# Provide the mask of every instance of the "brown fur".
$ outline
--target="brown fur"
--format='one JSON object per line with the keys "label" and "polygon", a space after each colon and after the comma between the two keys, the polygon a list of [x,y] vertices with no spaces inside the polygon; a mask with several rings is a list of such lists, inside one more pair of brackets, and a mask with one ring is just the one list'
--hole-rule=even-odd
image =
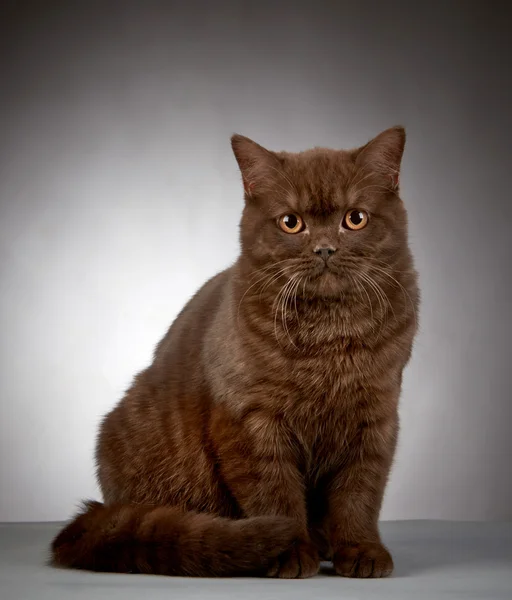
{"label": "brown fur", "polygon": [[[129,391],[102,424],[97,447],[98,477],[106,504],[92,503],[53,540],[53,564],[85,569],[190,575],[226,575],[250,573],[284,577],[309,577],[318,571],[320,558],[331,559],[340,576],[386,577],[393,569],[391,556],[379,538],[378,517],[398,434],[397,409],[403,370],[411,354],[418,301],[416,275],[408,247],[406,211],[398,194],[398,175],[405,139],[404,130],[396,126],[357,150],[339,151],[319,148],[296,154],[271,152],[242,136],[233,135],[232,146],[243,176],[246,202],[241,224],[241,255],[235,265],[207,282],[185,307],[157,347],[152,365],[136,377]],[[366,209],[370,216],[367,227],[357,232],[339,227],[348,208]],[[278,217],[293,212],[301,215],[308,230],[294,235],[283,232],[277,224]],[[313,250],[320,244],[337,248],[326,264]]]}

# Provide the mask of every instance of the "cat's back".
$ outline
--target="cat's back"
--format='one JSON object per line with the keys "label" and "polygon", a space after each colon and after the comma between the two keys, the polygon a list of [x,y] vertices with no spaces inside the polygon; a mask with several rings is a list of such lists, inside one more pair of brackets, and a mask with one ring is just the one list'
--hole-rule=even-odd
{"label": "cat's back", "polygon": [[226,294],[229,281],[232,275],[233,267],[219,273],[207,281],[186,304],[155,349],[154,358],[152,369],[156,375],[160,368],[167,369],[173,361],[196,364],[206,336],[222,304]]}
{"label": "cat's back", "polygon": [[122,414],[145,413],[152,413],[171,410],[173,406],[188,404],[194,399],[200,399],[204,368],[201,358],[204,341],[213,322],[223,304],[232,270],[228,269],[216,275],[205,283],[187,303],[173,322],[165,335],[158,344],[155,350],[152,364],[137,375],[123,398],[105,420],[104,429],[107,422],[120,422]]}
{"label": "cat's back", "polygon": [[[184,307],[156,348],[153,363],[137,375],[123,398],[105,418],[100,429],[96,454],[99,481],[106,501],[161,502],[179,504],[186,501],[179,495],[189,488],[188,483],[190,475],[209,484],[202,491],[203,499],[216,494],[208,452],[203,439],[204,422],[210,410],[211,400],[205,385],[203,362],[201,358],[204,341],[213,321],[224,304],[232,269],[227,269],[206,282]],[[194,502],[198,506],[201,500],[197,498]],[[172,473],[173,481],[168,480]]]}

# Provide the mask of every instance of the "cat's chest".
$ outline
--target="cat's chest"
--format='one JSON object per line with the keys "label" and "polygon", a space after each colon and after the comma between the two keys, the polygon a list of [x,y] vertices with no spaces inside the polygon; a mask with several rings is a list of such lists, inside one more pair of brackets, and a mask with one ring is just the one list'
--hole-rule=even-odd
{"label": "cat's chest", "polygon": [[351,390],[374,378],[375,364],[371,351],[363,346],[340,342],[336,344],[332,344],[316,354],[310,355],[297,356],[292,362],[289,369],[291,384],[294,388],[296,395],[305,400],[322,397],[337,405],[336,398],[351,393]]}
{"label": "cat's chest", "polygon": [[345,414],[343,410],[332,411],[322,410],[310,411],[308,418],[298,415],[290,415],[288,420],[290,436],[289,442],[293,447],[298,467],[307,480],[314,481],[324,474],[329,472],[342,462],[350,447],[350,441],[356,437],[359,426],[357,419],[351,418]]}
{"label": "cat's chest", "polygon": [[293,389],[288,412],[288,423],[305,470],[312,473],[320,473],[340,462],[355,440],[368,415],[367,410],[375,412],[380,409],[377,401],[374,406],[371,397],[372,365],[370,356],[362,350],[355,354],[339,346],[334,353],[325,353],[321,358],[298,361],[293,370],[294,377],[289,389]]}
{"label": "cat's chest", "polygon": [[349,410],[342,396],[336,402],[332,402],[320,399],[307,403],[303,403],[294,410],[290,410],[285,418],[289,435],[289,442],[294,448],[300,464],[305,472],[321,471],[326,470],[341,459],[347,447],[348,441],[354,438],[361,425],[360,415],[357,410]]}

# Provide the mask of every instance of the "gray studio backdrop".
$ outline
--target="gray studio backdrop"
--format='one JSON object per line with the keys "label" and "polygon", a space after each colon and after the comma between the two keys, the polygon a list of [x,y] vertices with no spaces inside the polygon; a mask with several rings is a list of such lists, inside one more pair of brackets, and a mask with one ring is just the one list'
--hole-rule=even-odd
{"label": "gray studio backdrop", "polygon": [[411,237],[423,288],[420,335],[406,376],[401,405],[402,428],[398,453],[385,501],[382,518],[502,519],[512,517],[510,318],[511,293],[510,250],[510,96],[505,17],[484,3],[314,2],[48,2],[35,3],[25,11],[3,2],[1,46],[0,231],[0,521],[65,519],[82,497],[98,497],[94,474],[93,452],[98,420],[120,397],[134,373],[149,362],[153,348],[184,303],[206,279],[232,263],[237,255],[242,192],[228,137],[236,130],[273,149],[301,150],[314,145],[351,148],[390,126],[404,123],[409,134],[402,175],[403,196],[409,209]]}

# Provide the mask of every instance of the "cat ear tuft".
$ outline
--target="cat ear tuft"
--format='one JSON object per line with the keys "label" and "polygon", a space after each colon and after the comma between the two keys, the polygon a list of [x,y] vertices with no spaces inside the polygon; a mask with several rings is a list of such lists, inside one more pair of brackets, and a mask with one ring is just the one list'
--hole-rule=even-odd
{"label": "cat ear tuft", "polygon": [[231,144],[233,151],[241,172],[245,193],[250,197],[258,185],[265,177],[266,166],[270,163],[275,154],[266,149],[249,138],[238,134],[233,134],[231,138]]}
{"label": "cat ear tuft", "polygon": [[395,126],[384,131],[360,148],[356,150],[356,164],[368,170],[371,170],[381,175],[391,181],[391,186],[394,190],[399,187],[399,179],[401,162],[405,146],[406,136],[404,127],[400,126]]}

